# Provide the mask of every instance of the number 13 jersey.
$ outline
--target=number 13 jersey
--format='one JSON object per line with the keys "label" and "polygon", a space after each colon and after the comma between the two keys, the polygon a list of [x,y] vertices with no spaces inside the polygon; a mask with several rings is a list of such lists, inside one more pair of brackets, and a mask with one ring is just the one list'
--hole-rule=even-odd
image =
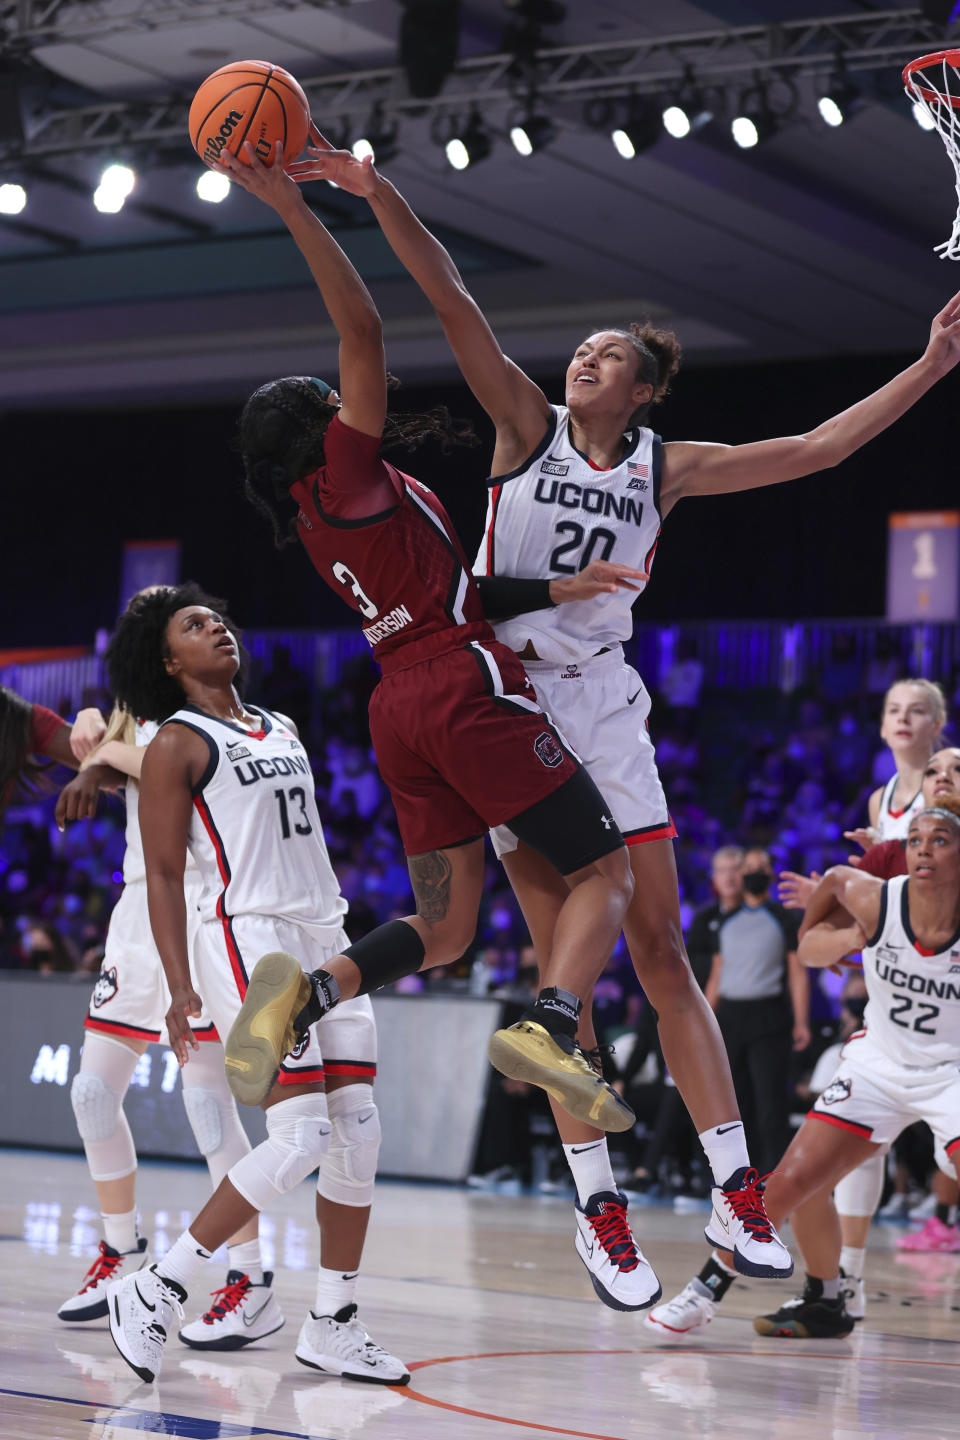
{"label": "number 13 jersey", "polygon": [[333,942],[339,934],[347,909],[328,855],[314,793],[314,781],[307,753],[293,731],[271,712],[249,704],[244,708],[261,717],[261,728],[254,733],[187,705],[164,722],[182,724],[204,738],[208,751],[208,763],[194,790],[188,845],[202,876],[200,909],[203,920],[217,920],[228,925],[231,918],[249,913],[276,916],[306,926]]}
{"label": "number 13 jersey", "polygon": [[[534,454],[517,470],[491,480],[484,537],[475,566],[476,574],[532,578],[556,578],[574,575],[595,559],[608,560],[650,572],[660,530],[661,439],[644,426],[627,433],[625,454],[617,465],[602,471],[574,446],[569,433],[569,411],[564,407],[552,406],[553,420]],[[494,626],[498,639],[519,653],[531,642],[539,660],[558,662],[579,661],[631,637],[633,626],[631,606],[644,586],[640,581],[636,590],[626,590],[513,617]]]}
{"label": "number 13 jersey", "polygon": [[934,953],[921,949],[910,926],[907,877],[900,876],[885,883],[877,933],[862,951],[864,975],[869,997],[864,1016],[868,1039],[897,1064],[923,1068],[960,1064],[960,934],[944,949]]}

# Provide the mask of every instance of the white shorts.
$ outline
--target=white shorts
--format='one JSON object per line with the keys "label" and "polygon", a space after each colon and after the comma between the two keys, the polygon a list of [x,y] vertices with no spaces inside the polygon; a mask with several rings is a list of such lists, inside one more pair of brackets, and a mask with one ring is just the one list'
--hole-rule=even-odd
{"label": "white shorts", "polygon": [[952,1162],[960,1151],[960,1068],[947,1064],[929,1068],[903,1066],[892,1061],[862,1032],[851,1037],[844,1045],[836,1075],[817,1100],[811,1115],[878,1145],[889,1145],[906,1127],[919,1120],[928,1123],[936,1141]]}
{"label": "white shorts", "polygon": [[[226,1037],[235,1019],[247,989],[248,977],[262,955],[282,949],[296,956],[307,973],[321,967],[334,955],[342,952],[350,943],[343,929],[331,938],[328,928],[319,933],[278,917],[252,914],[232,918],[228,922],[206,921],[199,926],[194,952],[197,989],[221,1034]],[[323,1081],[326,1074],[373,1078],[376,1071],[376,1032],[370,997],[364,996],[340,1003],[330,1015],[311,1027],[306,1037],[281,1064],[278,1084],[303,1084]],[[328,1070],[323,1055],[330,1056]]]}
{"label": "white shorts", "polygon": [[[602,794],[628,846],[676,836],[657,768],[647,724],[651,706],[650,697],[637,672],[625,663],[620,645],[575,664],[523,660],[542,708],[556,726],[570,749],[577,755]],[[517,848],[517,838],[506,825],[490,831],[495,851],[498,857]]]}
{"label": "white shorts", "polygon": [[[167,1044],[165,1016],[170,1004],[170,997],[159,953],[153,940],[148,911],[146,879],[127,882],[110,918],[102,965],[91,998],[84,1028],[131,1039]],[[185,874],[184,889],[187,911],[187,944],[192,963],[196,935],[200,922],[198,902],[201,887],[198,872],[189,869]],[[191,1026],[198,1039],[219,1042],[220,1038],[206,1010]]]}

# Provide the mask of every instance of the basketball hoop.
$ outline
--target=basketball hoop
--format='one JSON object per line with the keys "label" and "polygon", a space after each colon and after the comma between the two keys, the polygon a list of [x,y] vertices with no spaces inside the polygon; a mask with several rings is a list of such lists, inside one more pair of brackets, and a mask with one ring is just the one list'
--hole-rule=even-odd
{"label": "basketball hoop", "polygon": [[960,259],[960,50],[953,49],[922,56],[908,63],[901,74],[907,94],[921,110],[925,112],[940,135],[954,168],[958,207],[950,238],[934,248],[941,258]]}

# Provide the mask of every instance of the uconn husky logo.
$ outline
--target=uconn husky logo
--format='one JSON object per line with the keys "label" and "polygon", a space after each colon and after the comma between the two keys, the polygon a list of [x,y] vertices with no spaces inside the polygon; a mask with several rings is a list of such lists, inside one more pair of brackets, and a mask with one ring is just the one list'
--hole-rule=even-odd
{"label": "uconn husky logo", "polygon": [[822,1092],[821,1101],[826,1106],[835,1105],[843,1102],[850,1096],[852,1089],[852,1081],[845,1078],[837,1078]]}
{"label": "uconn husky logo", "polygon": [[99,1008],[113,998],[118,992],[117,970],[114,966],[110,970],[102,969],[95,984],[93,992],[92,1001],[94,1008]]}

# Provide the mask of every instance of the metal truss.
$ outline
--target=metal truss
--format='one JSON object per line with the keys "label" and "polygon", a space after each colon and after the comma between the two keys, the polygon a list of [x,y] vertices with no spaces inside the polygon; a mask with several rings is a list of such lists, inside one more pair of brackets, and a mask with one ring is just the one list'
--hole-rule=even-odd
{"label": "metal truss", "polygon": [[38,46],[59,43],[81,44],[131,32],[152,32],[189,22],[242,18],[249,13],[263,18],[265,11],[331,8],[348,8],[365,0],[0,0],[0,34],[5,38],[5,48],[12,53],[28,53]]}
{"label": "metal truss", "polygon": [[[464,61],[453,70],[439,96],[428,100],[410,98],[401,69],[392,67],[300,79],[318,123],[336,132],[336,126],[365,121],[374,105],[380,105],[387,120],[428,113],[460,113],[475,106],[486,116],[515,102],[533,84],[544,108],[596,98],[663,93],[693,80],[708,87],[747,85],[775,77],[789,80],[829,72],[840,62],[847,72],[899,68],[910,58],[945,46],[944,28],[924,19],[919,5],[890,10],[766,26],[727,27],[634,41],[551,48],[537,51],[532,64],[521,67],[514,55],[503,53]],[[186,94],[159,102],[110,101],[86,107],[45,111],[29,118],[25,143],[0,146],[0,161],[109,149],[185,146]],[[156,0],[152,15],[216,10],[226,14],[255,8],[255,0]],[[69,8],[64,0],[38,0],[24,8],[41,12]],[[126,0],[131,11],[146,12],[150,0]],[[0,15],[21,7],[0,0]],[[107,10],[108,0],[88,8]]]}

